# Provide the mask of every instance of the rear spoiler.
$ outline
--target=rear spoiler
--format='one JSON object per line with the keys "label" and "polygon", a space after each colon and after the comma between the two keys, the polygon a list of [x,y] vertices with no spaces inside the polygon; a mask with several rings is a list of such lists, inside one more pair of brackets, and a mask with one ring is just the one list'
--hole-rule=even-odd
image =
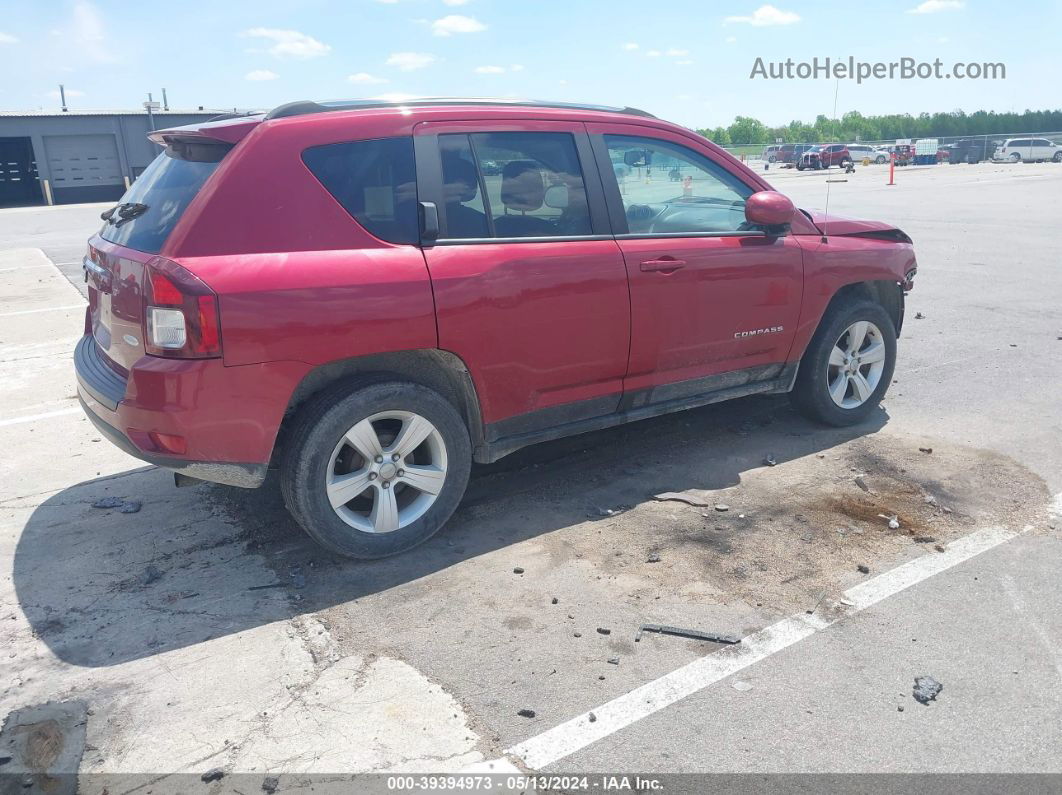
{"label": "rear spoiler", "polygon": [[148,139],[161,146],[167,147],[176,143],[227,144],[231,146],[239,142],[263,120],[263,115],[257,114],[214,120],[183,126],[153,131],[148,134]]}

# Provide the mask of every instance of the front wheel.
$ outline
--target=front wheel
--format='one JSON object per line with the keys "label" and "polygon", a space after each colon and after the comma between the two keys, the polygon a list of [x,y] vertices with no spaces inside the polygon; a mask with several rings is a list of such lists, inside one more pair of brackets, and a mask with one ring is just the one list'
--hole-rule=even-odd
{"label": "front wheel", "polygon": [[1062,151],[1054,153],[1052,160],[1057,163],[1062,163]]}
{"label": "front wheel", "polygon": [[301,410],[291,431],[281,470],[281,484],[285,503],[295,519],[314,540],[337,554],[360,559],[378,558],[402,552],[430,538],[450,518],[465,491],[471,466],[471,445],[466,425],[454,407],[434,391],[414,383],[382,380],[370,383],[350,383],[325,391]]}
{"label": "front wheel", "polygon": [[867,300],[845,302],[831,308],[823,319],[802,359],[791,399],[798,410],[809,418],[835,426],[848,426],[864,420],[880,402],[892,379],[897,349],[895,327],[889,315],[880,304]]}
{"label": "front wheel", "polygon": [[1014,152],[1009,157],[1010,161],[1014,163],[1020,162],[1022,158],[1021,157],[1020,153]]}
{"label": "front wheel", "polygon": [[883,156],[878,156],[876,159],[876,164],[881,165],[886,163],[888,159]]}

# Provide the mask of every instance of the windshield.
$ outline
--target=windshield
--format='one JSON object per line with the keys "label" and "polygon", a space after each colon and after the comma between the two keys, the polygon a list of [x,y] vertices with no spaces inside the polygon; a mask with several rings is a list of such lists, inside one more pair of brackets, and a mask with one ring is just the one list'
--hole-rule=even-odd
{"label": "windshield", "polygon": [[158,156],[136,180],[106,219],[100,233],[103,238],[113,243],[149,253],[158,253],[184,211],[216,168],[224,154],[232,147],[216,144],[178,144],[168,148]]}

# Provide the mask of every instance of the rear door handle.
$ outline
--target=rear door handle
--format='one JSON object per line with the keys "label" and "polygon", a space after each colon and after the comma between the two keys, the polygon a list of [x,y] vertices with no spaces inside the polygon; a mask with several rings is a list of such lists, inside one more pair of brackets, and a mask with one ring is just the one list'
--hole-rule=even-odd
{"label": "rear door handle", "polygon": [[662,258],[642,262],[639,269],[646,272],[657,271],[662,271],[667,272],[679,269],[686,265],[686,261],[670,257],[662,257]]}

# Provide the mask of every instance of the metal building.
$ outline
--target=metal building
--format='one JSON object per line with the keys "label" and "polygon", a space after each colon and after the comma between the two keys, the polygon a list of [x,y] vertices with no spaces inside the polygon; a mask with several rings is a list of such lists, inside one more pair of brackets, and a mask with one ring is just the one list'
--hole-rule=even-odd
{"label": "metal building", "polygon": [[223,111],[205,111],[201,108],[195,111],[158,110],[149,115],[145,110],[53,111],[0,111],[0,207],[104,201],[116,200],[161,150],[146,137],[150,130],[189,124],[214,117]]}

